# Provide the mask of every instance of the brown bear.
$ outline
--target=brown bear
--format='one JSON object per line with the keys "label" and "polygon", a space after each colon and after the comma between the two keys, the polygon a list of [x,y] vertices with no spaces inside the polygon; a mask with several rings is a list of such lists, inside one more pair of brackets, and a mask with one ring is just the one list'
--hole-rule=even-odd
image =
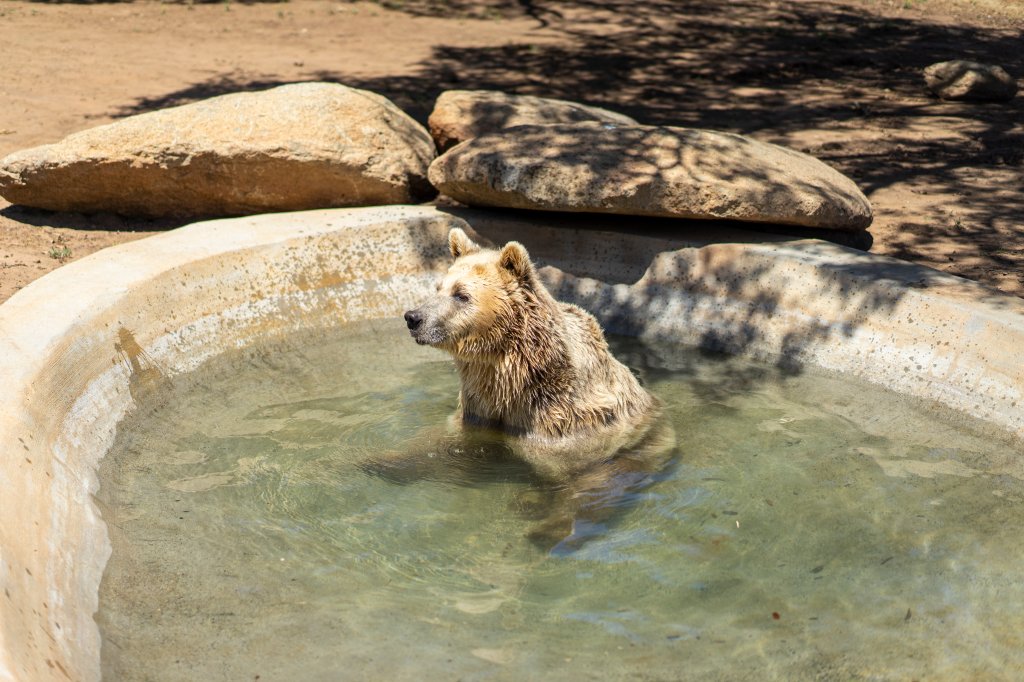
{"label": "brown bear", "polygon": [[436,294],[404,316],[414,341],[446,351],[453,357],[461,382],[459,406],[452,421],[464,430],[482,429],[499,431],[514,455],[545,480],[589,480],[587,488],[606,485],[615,471],[597,472],[594,468],[623,454],[663,452],[672,440],[664,427],[655,428],[661,422],[659,401],[644,389],[630,370],[613,357],[596,318],[577,306],[556,301],[541,282],[524,246],[511,241],[499,250],[484,249],[472,242],[460,228],[449,233],[449,248],[455,261],[437,286]]}

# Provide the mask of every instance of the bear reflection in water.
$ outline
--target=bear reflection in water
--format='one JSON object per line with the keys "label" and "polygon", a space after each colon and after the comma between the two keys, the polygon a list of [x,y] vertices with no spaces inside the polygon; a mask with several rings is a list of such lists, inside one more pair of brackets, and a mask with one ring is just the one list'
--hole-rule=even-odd
{"label": "bear reflection in water", "polygon": [[499,250],[480,248],[458,227],[449,233],[449,248],[455,260],[431,297],[404,317],[414,341],[448,352],[455,362],[461,383],[458,408],[447,424],[430,433],[418,435],[407,452],[368,462],[369,471],[403,483],[428,478],[469,482],[495,476],[521,475],[535,482],[536,500],[524,504],[523,512],[539,517],[530,537],[545,549],[569,551],[597,533],[667,466],[674,448],[674,436],[657,399],[642,387],[630,370],[613,357],[596,318],[577,306],[556,301],[541,282],[524,246],[512,241]]}

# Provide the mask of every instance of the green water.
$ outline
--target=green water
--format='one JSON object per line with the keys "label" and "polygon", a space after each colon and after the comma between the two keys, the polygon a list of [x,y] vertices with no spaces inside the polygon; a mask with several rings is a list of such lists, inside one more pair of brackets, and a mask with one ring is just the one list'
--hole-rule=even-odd
{"label": "green water", "polygon": [[101,468],[100,504],[114,548],[102,583],[98,615],[105,678],[115,680],[511,680],[1020,679],[1024,674],[1024,473],[1019,452],[953,417],[850,380],[811,372],[787,373],[748,361],[616,340],[615,351],[666,404],[680,443],[674,460],[651,485],[615,501],[620,511],[577,551],[550,554],[526,539],[546,491],[513,466],[490,463],[479,476],[441,475],[402,485],[359,466],[383,452],[401,451],[421,429],[443,422],[455,407],[458,379],[444,354],[414,346],[397,319],[349,327],[327,338],[296,339],[229,355],[153,390],[146,410],[128,417]]}

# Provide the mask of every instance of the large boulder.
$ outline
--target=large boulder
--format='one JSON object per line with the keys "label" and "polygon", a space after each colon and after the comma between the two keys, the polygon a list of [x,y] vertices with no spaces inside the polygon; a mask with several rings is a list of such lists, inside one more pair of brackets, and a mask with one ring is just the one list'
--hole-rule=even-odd
{"label": "large boulder", "polygon": [[943,100],[989,101],[1007,101],[1013,98],[1017,91],[1017,82],[1002,67],[965,60],[954,60],[934,64],[924,69],[923,75],[928,89]]}
{"label": "large boulder", "polygon": [[183,106],[142,114],[74,134],[57,143],[20,151],[0,160],[0,194],[12,203],[53,210],[83,212],[111,212],[144,217],[234,215],[331,207],[408,203],[430,198],[435,192],[426,179],[427,167],[437,152],[427,131],[385,98],[373,93],[328,83],[298,83],[259,92],[230,94]]}
{"label": "large boulder", "polygon": [[466,141],[436,159],[430,167],[429,179],[443,194],[468,205],[576,212],[589,212],[701,219],[726,219],[847,230],[863,230],[872,223],[872,211],[867,199],[850,179],[813,157],[782,147],[733,134],[682,128],[583,123],[542,126],[520,126]]}
{"label": "large boulder", "polygon": [[480,135],[519,125],[570,123],[594,121],[622,124],[636,124],[635,120],[627,116],[600,108],[569,101],[531,96],[509,94],[497,91],[477,91],[455,90],[442,93],[436,101],[434,109],[428,120],[428,127],[439,149],[444,151],[462,142]]}

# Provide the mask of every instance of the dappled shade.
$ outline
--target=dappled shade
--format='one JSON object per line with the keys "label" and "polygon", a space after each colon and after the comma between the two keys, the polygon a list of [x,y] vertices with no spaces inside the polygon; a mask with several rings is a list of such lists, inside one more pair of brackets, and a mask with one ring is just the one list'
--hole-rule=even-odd
{"label": "dappled shade", "polygon": [[570,101],[484,90],[454,90],[442,93],[438,98],[428,120],[428,127],[440,150],[445,151],[459,143],[480,135],[519,125],[569,123],[597,121],[618,124],[636,124],[635,120],[622,114]]}
{"label": "dappled shade", "polygon": [[[717,0],[486,0],[396,0],[389,5],[407,14],[494,20],[497,16],[531,18],[537,32],[520,31],[503,44],[439,45],[417,64],[389,73],[355,74],[342,65],[310,70],[304,78],[337,81],[384,94],[418,120],[425,123],[439,94],[448,90],[483,89],[571,100],[622,112],[643,123],[730,131],[784,143],[822,159],[855,181],[875,206],[875,249],[1017,292],[1024,292],[1021,214],[1024,203],[1019,177],[1024,155],[1024,96],[1003,104],[979,105],[938,101],[927,92],[921,71],[930,64],[956,58],[1002,65],[1012,76],[1024,76],[1020,31],[986,28],[983,21],[947,22],[926,3],[914,3],[914,9],[799,0],[721,2]],[[227,69],[173,91],[131,99],[109,110],[111,115],[122,116],[233,91],[264,89],[285,82],[279,76]]]}
{"label": "dappled shade", "polygon": [[870,205],[851,180],[808,155],[738,135],[691,129],[597,123],[583,123],[545,126],[519,126],[468,141],[439,157],[431,166],[429,179],[444,194],[469,205],[547,210],[708,219],[724,219],[853,230],[865,229],[872,220]]}

